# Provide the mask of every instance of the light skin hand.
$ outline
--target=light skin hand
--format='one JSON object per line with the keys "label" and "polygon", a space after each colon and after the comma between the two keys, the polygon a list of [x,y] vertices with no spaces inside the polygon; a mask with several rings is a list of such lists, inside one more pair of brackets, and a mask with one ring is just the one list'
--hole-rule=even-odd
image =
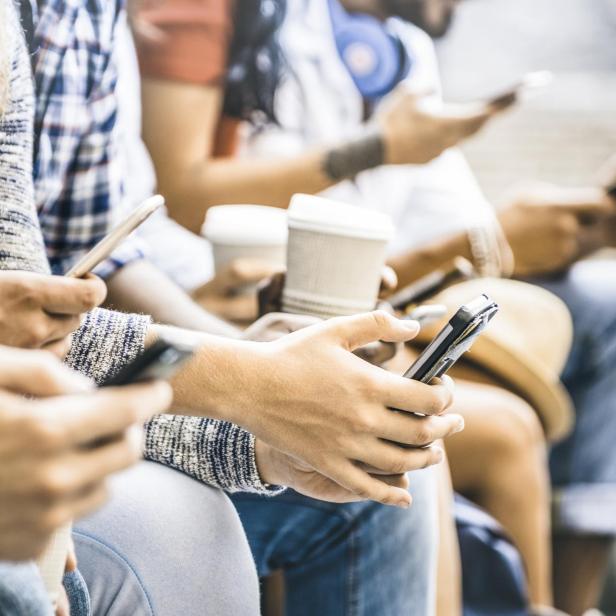
{"label": "light skin hand", "polygon": [[[0,503],[0,559],[19,561],[36,557],[44,548],[52,532],[69,521],[90,512],[104,501],[106,496],[105,480],[108,475],[128,467],[139,459],[141,452],[141,426],[153,413],[165,411],[171,401],[171,390],[166,384],[161,383],[92,391],[90,382],[69,370],[46,352],[0,348]],[[22,376],[16,377],[16,366],[26,369],[27,379]],[[38,396],[35,400],[27,399],[23,395]]]}
{"label": "light skin hand", "polygon": [[70,346],[70,334],[80,327],[82,316],[103,302],[106,295],[106,288],[103,282],[95,276],[89,275],[81,280],[66,277],[43,275],[20,271],[1,271],[0,279],[0,344],[23,348],[43,348],[62,358],[67,352]]}
{"label": "light skin hand", "polygon": [[[319,318],[306,315],[294,315],[282,313],[282,296],[286,277],[285,272],[280,271],[262,283],[258,293],[259,314],[263,316],[244,331],[243,339],[263,342],[267,342],[275,340],[282,336],[319,322]],[[355,350],[355,354],[374,365],[381,365],[392,359],[396,354],[398,348],[396,344],[376,341]],[[390,294],[397,288],[397,277],[395,272],[389,265],[383,268],[379,297],[385,297]],[[377,307],[393,313],[393,309],[385,302],[380,301]]]}
{"label": "light skin hand", "polygon": [[[396,319],[386,312],[379,311],[351,317],[338,318],[307,328],[270,343],[235,343],[237,348],[229,349],[228,361],[220,361],[224,349],[203,348],[199,355],[174,381],[177,406],[190,409],[208,391],[208,415],[226,419],[244,427],[268,445],[297,459],[360,498],[401,506],[409,506],[409,496],[406,490],[374,477],[362,465],[386,475],[397,475],[440,461],[440,452],[432,448],[431,443],[463,428],[463,419],[456,415],[442,415],[452,401],[452,381],[447,378],[434,385],[427,385],[392,374],[371,365],[352,354],[354,349],[377,340],[403,342],[412,339],[418,331],[416,323]],[[209,366],[207,372],[199,369],[199,363]],[[197,388],[193,376],[201,374]],[[411,446],[416,449],[402,448],[395,443]]]}
{"label": "light skin hand", "polygon": [[[316,471],[301,461],[291,456],[273,448],[261,441],[256,440],[255,452],[259,473],[263,481],[275,485],[287,486],[308,497],[338,503],[356,502],[362,500],[359,496]],[[406,474],[381,475],[377,478],[389,485],[408,491],[409,483]]]}
{"label": "light skin hand", "polygon": [[564,270],[577,260],[607,245],[608,241],[605,235],[608,220],[615,210],[614,206],[600,189],[569,189],[546,184],[537,184],[521,190],[510,201],[508,206],[500,212],[499,219],[515,256],[515,275],[528,276],[554,273]]}
{"label": "light skin hand", "polygon": [[381,129],[385,145],[385,164],[424,164],[435,158],[447,149],[454,146],[478,132],[491,117],[498,113],[497,109],[483,104],[449,105],[430,106],[425,96],[415,94],[409,91],[405,84],[401,84],[385,99],[377,114],[376,119]]}

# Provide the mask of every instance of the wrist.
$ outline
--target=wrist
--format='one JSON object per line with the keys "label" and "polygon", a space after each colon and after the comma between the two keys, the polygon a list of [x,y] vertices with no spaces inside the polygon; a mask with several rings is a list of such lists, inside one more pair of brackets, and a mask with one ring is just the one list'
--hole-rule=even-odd
{"label": "wrist", "polygon": [[259,439],[255,439],[255,459],[258,473],[263,483],[269,485],[283,486],[288,483],[282,462],[282,458],[284,454]]}
{"label": "wrist", "polygon": [[341,146],[330,149],[324,156],[322,167],[323,173],[331,180],[336,182],[355,177],[360,172],[380,166],[385,163],[385,143],[383,137],[379,131],[372,131],[362,136]]}

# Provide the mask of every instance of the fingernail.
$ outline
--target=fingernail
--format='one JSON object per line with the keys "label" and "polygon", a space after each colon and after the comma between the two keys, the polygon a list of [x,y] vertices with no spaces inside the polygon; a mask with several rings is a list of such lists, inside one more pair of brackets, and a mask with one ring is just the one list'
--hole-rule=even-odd
{"label": "fingernail", "polygon": [[433,449],[435,461],[436,464],[441,463],[444,457],[444,452],[442,448],[437,446],[435,446],[431,449]]}
{"label": "fingernail", "polygon": [[454,429],[454,434],[463,431],[465,427],[465,422],[464,420],[461,416]]}
{"label": "fingernail", "polygon": [[416,332],[420,331],[420,325],[418,321],[406,319],[401,320],[405,327],[411,331]]}
{"label": "fingernail", "polygon": [[396,506],[400,508],[407,509],[410,507],[410,503],[406,499],[403,499],[399,500]]}

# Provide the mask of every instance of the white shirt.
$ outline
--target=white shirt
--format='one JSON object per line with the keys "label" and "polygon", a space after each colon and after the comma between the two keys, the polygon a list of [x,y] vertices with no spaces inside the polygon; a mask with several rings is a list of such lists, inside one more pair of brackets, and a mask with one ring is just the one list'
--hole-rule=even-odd
{"label": "white shirt", "polygon": [[[315,145],[325,146],[339,144],[357,135],[361,129],[363,110],[362,98],[341,59],[335,44],[327,0],[289,0],[287,14],[281,33],[281,45],[291,72],[277,91],[276,110],[281,127],[272,126],[249,136],[244,145],[243,156],[289,156],[296,155]],[[449,150],[427,166],[385,166],[362,172],[352,181],[345,181],[325,191],[324,195],[338,200],[387,212],[392,216],[397,232],[390,249],[394,252],[424,244],[444,235],[461,231],[492,216],[491,210],[462,154],[455,150]],[[415,92],[434,92],[440,97],[440,79],[433,43],[423,31],[398,19],[391,19],[387,25],[394,30],[408,50],[414,62],[405,83]]]}

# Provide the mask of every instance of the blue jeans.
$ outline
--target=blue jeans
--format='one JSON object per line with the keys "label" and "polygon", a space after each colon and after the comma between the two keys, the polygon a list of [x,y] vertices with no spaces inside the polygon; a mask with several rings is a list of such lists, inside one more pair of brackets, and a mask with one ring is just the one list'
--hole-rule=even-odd
{"label": "blue jeans", "polygon": [[1,562],[0,567],[0,616],[53,616],[53,611],[48,596],[37,568],[33,563],[16,564]]}
{"label": "blue jeans", "polygon": [[[38,569],[35,564],[31,562],[18,564],[5,562],[0,564],[0,616],[53,616],[53,610]],[[71,616],[89,616],[89,598],[85,583],[79,572],[75,571],[64,575],[64,584],[71,608]]]}
{"label": "blue jeans", "polygon": [[247,494],[238,494],[231,496],[247,535],[259,575],[264,576],[278,569],[283,570],[285,579],[285,615],[293,616],[431,616],[434,612],[438,518],[435,479],[431,469],[411,474],[411,492],[415,501],[408,511],[368,502],[345,504],[331,504],[304,497],[292,491],[270,498]]}
{"label": "blue jeans", "polygon": [[540,280],[539,284],[559,296],[568,306],[574,322],[574,336],[573,347],[562,377],[576,407],[576,423],[572,433],[563,441],[553,447],[550,458],[550,466],[554,492],[555,528],[562,532],[616,536],[616,260],[595,260],[576,263],[564,276],[551,280]]}

